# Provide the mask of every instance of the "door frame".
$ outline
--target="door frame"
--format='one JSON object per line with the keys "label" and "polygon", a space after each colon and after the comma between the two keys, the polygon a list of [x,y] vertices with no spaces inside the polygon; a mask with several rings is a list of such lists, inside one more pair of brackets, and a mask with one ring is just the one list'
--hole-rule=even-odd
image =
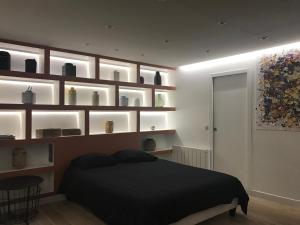
{"label": "door frame", "polygon": [[252,93],[253,81],[250,76],[250,72],[249,68],[243,68],[241,69],[233,70],[215,73],[210,73],[210,92],[211,94],[209,112],[209,142],[211,147],[211,151],[210,164],[212,170],[214,170],[214,78],[228,76],[233,76],[243,74],[245,74],[246,78],[246,102],[247,100],[246,107],[246,117],[248,118],[246,122],[246,137],[245,162],[245,167],[243,168],[245,172],[245,188],[249,190],[251,186],[252,182],[252,172],[251,168],[252,156],[252,151],[253,139],[252,135],[253,125],[252,121],[253,115],[252,111],[253,107],[253,97]]}

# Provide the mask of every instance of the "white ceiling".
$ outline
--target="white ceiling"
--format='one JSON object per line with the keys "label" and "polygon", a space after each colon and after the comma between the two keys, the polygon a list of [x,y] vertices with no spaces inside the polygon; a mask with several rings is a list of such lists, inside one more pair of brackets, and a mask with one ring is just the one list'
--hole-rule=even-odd
{"label": "white ceiling", "polygon": [[[205,60],[287,43],[300,40],[300,0],[294,0],[161,0],[28,0],[24,1],[14,0],[0,0],[0,37],[4,38],[89,52],[158,64],[172,66],[177,66]],[[219,25],[219,21],[226,21],[226,25]],[[264,36],[269,36],[268,40],[259,40]],[[114,28],[108,29],[109,24]],[[164,42],[169,39],[169,43]]]}

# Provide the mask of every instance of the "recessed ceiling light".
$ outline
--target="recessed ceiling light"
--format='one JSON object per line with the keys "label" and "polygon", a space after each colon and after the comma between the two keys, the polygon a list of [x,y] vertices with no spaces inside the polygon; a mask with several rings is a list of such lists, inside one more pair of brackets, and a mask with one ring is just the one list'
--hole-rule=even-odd
{"label": "recessed ceiling light", "polygon": [[259,39],[261,40],[265,40],[269,39],[269,36],[263,36]]}
{"label": "recessed ceiling light", "polygon": [[225,25],[227,25],[227,22],[223,20],[221,21],[219,21],[218,24],[222,26]]}
{"label": "recessed ceiling light", "polygon": [[116,28],[112,25],[106,25],[105,28],[109,29],[113,29]]}

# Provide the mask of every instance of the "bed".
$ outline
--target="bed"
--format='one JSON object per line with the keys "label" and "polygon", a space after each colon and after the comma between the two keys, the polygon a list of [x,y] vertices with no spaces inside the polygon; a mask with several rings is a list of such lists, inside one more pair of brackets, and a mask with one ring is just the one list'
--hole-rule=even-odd
{"label": "bed", "polygon": [[65,174],[62,184],[62,190],[68,198],[82,205],[90,210],[109,225],[168,225],[195,224],[230,209],[233,214],[237,205],[240,205],[243,212],[247,213],[248,196],[241,183],[237,178],[224,174],[207,170],[184,165],[160,159],[156,159],[149,161],[119,162],[109,166],[94,167],[88,169],[84,169],[71,165]]}

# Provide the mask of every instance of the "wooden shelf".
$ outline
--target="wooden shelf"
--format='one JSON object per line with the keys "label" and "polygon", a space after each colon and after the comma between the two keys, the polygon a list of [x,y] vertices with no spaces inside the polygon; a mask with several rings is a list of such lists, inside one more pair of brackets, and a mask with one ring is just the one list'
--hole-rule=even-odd
{"label": "wooden shelf", "polygon": [[158,130],[156,131],[151,131],[131,132],[124,132],[108,134],[102,133],[104,134],[92,134],[88,135],[70,136],[64,136],[52,138],[33,139],[25,140],[0,140],[0,148],[2,147],[15,146],[22,146],[28,144],[49,144],[58,142],[62,142],[68,140],[76,139],[76,140],[80,139],[84,140],[88,136],[92,137],[109,136],[120,136],[128,134],[138,134],[142,136],[151,135],[174,135],[176,132],[176,130]]}
{"label": "wooden shelf", "polygon": [[17,71],[1,70],[0,71],[0,76],[14,77],[25,78],[35,79],[46,80],[50,80],[57,81],[61,80],[61,76],[53,75],[38,73],[30,73]]}
{"label": "wooden shelf", "polygon": [[35,174],[39,174],[53,172],[54,170],[54,166],[46,166],[44,167],[32,168],[16,170],[4,172],[0,172],[0,176],[1,178],[17,176],[22,176]]}
{"label": "wooden shelf", "polygon": [[106,111],[104,110],[111,111],[176,111],[175,107],[134,107],[127,106],[129,107],[115,106],[100,106],[80,105],[45,105],[33,104],[34,105],[27,104],[0,104],[0,109],[13,110],[24,110],[28,109],[35,110],[50,110],[48,111],[55,110],[101,110]]}
{"label": "wooden shelf", "polygon": [[39,165],[30,167],[26,167],[22,169],[18,169],[4,170],[0,170],[0,177],[1,175],[2,174],[13,173],[18,172],[30,170],[40,169],[45,168],[49,168],[54,166],[54,164],[53,163],[49,163],[44,165]]}
{"label": "wooden shelf", "polygon": [[156,154],[154,155],[159,154],[168,154],[172,153],[173,150],[171,149],[159,149],[157,150],[148,152],[151,154]]}
{"label": "wooden shelf", "polygon": [[114,85],[130,87],[147,88],[159,89],[166,90],[176,90],[176,87],[172,86],[165,86],[146,84],[142,84],[130,82],[125,82],[108,80],[104,80],[92,78],[72,77],[57,75],[46,74],[38,73],[29,73],[16,71],[0,70],[0,76],[12,77],[36,79],[44,80],[63,81],[76,82],[80,83],[95,84]]}
{"label": "wooden shelf", "polygon": [[153,135],[157,134],[155,135],[159,134],[170,135],[174,135],[176,132],[176,130],[157,130],[153,131],[141,131],[140,134],[143,135]]}

